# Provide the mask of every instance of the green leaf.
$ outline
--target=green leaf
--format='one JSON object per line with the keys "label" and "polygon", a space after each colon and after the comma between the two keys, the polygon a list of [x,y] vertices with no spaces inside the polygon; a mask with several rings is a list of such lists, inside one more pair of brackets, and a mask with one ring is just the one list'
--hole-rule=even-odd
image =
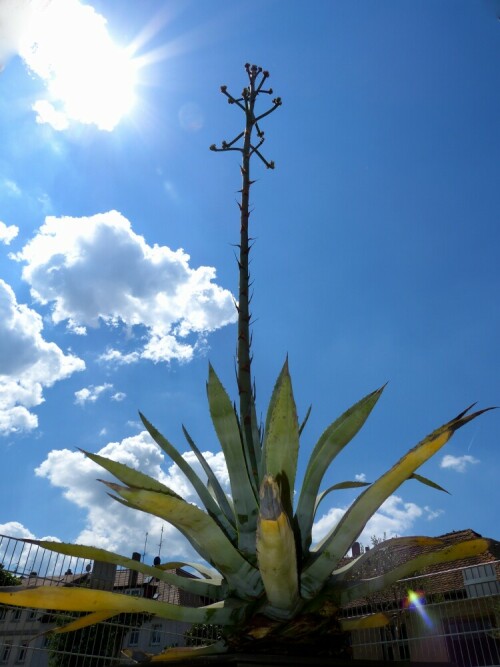
{"label": "green leaf", "polygon": [[302,571],[301,592],[304,597],[311,598],[319,591],[355,539],[359,535],[370,518],[390,495],[419,467],[443,447],[457,430],[470,421],[492,408],[488,408],[466,416],[468,409],[433,432],[411,450],[387,472],[363,492],[350,507],[336,526],[317,547],[317,553]]}
{"label": "green leaf", "polygon": [[231,525],[234,523],[234,510],[231,506],[226,495],[211,468],[201,452],[196,445],[185,427],[182,425],[183,432],[189,445],[200,463],[208,479],[210,488],[213,490],[213,496],[224,513]]}
{"label": "green leaf", "polygon": [[302,422],[299,429],[299,436],[301,435],[307,423],[311,413],[312,409],[312,405],[310,405]]}
{"label": "green leaf", "polygon": [[362,427],[379,398],[384,388],[384,386],[366,396],[345,412],[323,432],[314,449],[308,464],[304,478],[296,513],[296,521],[300,533],[302,551],[305,555],[311,543],[311,533],[317,497],[322,479],[326,471],[334,459],[353,438]]}
{"label": "green leaf", "polygon": [[144,425],[155,442],[161,447],[184,474],[192,485],[208,512],[215,520],[224,531],[233,544],[236,544],[236,532],[234,527],[209,492],[205,483],[198,476],[188,463],[170,442],[140,413],[139,414]]}
{"label": "green leaf", "polygon": [[139,471],[124,464],[96,454],[94,454],[79,448],[84,455],[95,463],[109,472],[115,477],[127,485],[160,492],[175,493],[157,480]]}
{"label": "green leaf", "polygon": [[208,515],[197,507],[177,497],[152,491],[130,488],[107,482],[103,482],[133,507],[164,519],[176,527],[187,537],[203,558],[209,561],[226,579],[231,590],[237,590],[241,597],[250,599],[259,595],[262,590],[262,584],[258,572],[241,554],[233,545],[214,520]]}
{"label": "green leaf", "polygon": [[[36,545],[53,552],[77,558],[114,564],[158,579],[192,593],[214,599],[220,599],[225,591],[218,573],[198,564],[177,562],[163,564],[157,567],[148,565],[139,561],[99,548],[83,545],[79,545],[49,541],[24,539],[23,542]],[[184,566],[197,568],[205,578],[210,571],[210,580],[185,577],[165,570],[179,568]]]}
{"label": "green leaf", "polygon": [[331,486],[322,492],[317,496],[314,508],[314,518],[315,516],[319,505],[326,496],[331,492],[337,490],[343,490],[347,489],[365,487],[371,484],[367,482],[355,481],[347,481],[338,483]]}
{"label": "green leaf", "polygon": [[445,489],[441,486],[429,479],[416,473],[411,474],[408,479],[414,479],[418,481],[423,484],[440,491],[442,491],[450,495],[450,492]]}
{"label": "green leaf", "polygon": [[255,556],[255,534],[258,510],[258,504],[247,466],[247,462],[243,449],[243,444],[236,415],[230,399],[211,365],[210,364],[207,392],[211,417],[225,457],[229,475],[238,531],[238,549],[251,558]]}
{"label": "green leaf", "polygon": [[286,360],[275,386],[271,399],[267,417],[263,448],[264,458],[265,474],[272,475],[280,487],[283,506],[290,517],[292,516],[293,497],[299,446],[299,427],[296,408],[288,366],[288,361]]}

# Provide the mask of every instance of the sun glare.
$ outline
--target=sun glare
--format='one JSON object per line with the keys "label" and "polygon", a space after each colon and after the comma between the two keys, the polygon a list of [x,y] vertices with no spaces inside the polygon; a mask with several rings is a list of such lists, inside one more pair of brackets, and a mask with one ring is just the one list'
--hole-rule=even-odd
{"label": "sun glare", "polygon": [[46,82],[49,98],[35,103],[34,108],[38,113],[37,122],[52,124],[55,129],[66,129],[72,120],[87,124],[95,124],[99,129],[111,131],[132,107],[135,101],[135,88],[138,67],[131,49],[121,48],[113,41],[107,29],[105,18],[88,5],[83,5],[77,0],[53,0],[38,7],[26,37],[22,55],[29,68]]}

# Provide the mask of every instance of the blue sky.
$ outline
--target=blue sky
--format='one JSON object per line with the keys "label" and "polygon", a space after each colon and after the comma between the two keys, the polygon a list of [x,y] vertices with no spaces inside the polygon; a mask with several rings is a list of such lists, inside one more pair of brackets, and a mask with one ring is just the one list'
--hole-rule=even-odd
{"label": "blue sky", "polygon": [[[144,550],[167,558],[193,557],[179,535],[159,522],[112,503],[95,479],[103,475],[76,448],[101,452],[157,476],[193,501],[193,492],[142,431],[137,414],[139,409],[184,452],[188,450],[180,426],[185,424],[224,482],[226,473],[209,418],[204,387],[209,359],[234,397],[236,267],[231,244],[238,241],[237,191],[240,181],[237,154],[213,154],[207,148],[240,132],[244,118],[218,91],[222,83],[237,94],[245,84],[244,62],[256,63],[271,71],[270,83],[284,105],[265,121],[265,155],[277,163],[273,172],[256,163],[253,193],[254,363],[259,411],[264,414],[273,384],[288,353],[299,415],[314,406],[301,446],[302,466],[323,429],[352,403],[389,380],[389,384],[366,425],[328,473],[324,486],[348,479],[375,480],[420,439],[476,400],[480,407],[500,404],[499,297],[500,56],[500,7],[495,1],[367,2],[272,0],[191,2],[140,0],[0,2],[0,310],[0,441],[2,461],[0,533],[84,542],[127,553]],[[459,431],[443,451],[419,471],[451,491],[449,496],[409,481],[390,498],[360,537],[368,545],[371,535],[439,534],[468,527],[498,540],[498,414],[493,411]],[[356,495],[348,491],[330,495],[318,513],[316,538],[337,520]]]}

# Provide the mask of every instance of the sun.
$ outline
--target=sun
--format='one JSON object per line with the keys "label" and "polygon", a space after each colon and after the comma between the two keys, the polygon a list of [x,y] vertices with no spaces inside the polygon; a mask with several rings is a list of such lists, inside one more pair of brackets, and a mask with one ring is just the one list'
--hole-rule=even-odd
{"label": "sun", "polygon": [[130,111],[136,101],[135,88],[137,83],[138,65],[131,48],[124,48],[115,43],[108,31],[106,19],[90,5],[84,5],[78,0],[52,0],[36,5],[29,28],[25,33],[21,55],[31,71],[44,80],[48,94],[47,99],[38,101],[32,106],[38,113],[37,122],[48,123],[58,130],[66,129],[74,121],[85,124],[93,124],[102,130],[113,130],[126,113]]}

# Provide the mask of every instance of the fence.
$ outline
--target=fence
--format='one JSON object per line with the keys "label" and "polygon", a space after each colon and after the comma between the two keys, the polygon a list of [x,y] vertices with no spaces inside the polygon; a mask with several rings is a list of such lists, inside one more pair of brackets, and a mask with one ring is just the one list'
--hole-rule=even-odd
{"label": "fence", "polygon": [[384,597],[365,600],[343,611],[344,617],[351,618],[379,611],[384,612],[391,620],[390,624],[383,628],[363,630],[351,633],[351,643],[354,657],[404,663],[427,663],[468,667],[487,667],[500,666],[500,586],[496,575],[499,561],[484,565],[458,568],[421,577],[415,577],[398,582]]}
{"label": "fence", "polygon": [[[458,667],[500,667],[500,587],[497,574],[499,562],[479,566],[455,569],[424,577],[407,579],[392,587],[388,594],[354,603],[342,612],[343,617],[351,618],[383,610],[392,622],[384,628],[351,632],[351,644],[355,658],[389,662],[446,664]],[[125,647],[139,655],[144,652],[157,653],[169,646],[193,645],[216,639],[218,629],[213,626],[191,626],[185,623],[172,622],[145,614],[123,614],[108,621],[74,633],[48,636],[47,631],[68,621],[65,614],[0,606],[0,665],[32,667],[112,667],[131,664],[120,652]],[[105,564],[59,555],[15,539],[0,536],[0,586],[21,583],[25,586],[85,586],[135,595],[149,595],[165,601],[198,606],[207,602],[193,596],[189,597],[177,588],[157,581],[138,573]]]}

